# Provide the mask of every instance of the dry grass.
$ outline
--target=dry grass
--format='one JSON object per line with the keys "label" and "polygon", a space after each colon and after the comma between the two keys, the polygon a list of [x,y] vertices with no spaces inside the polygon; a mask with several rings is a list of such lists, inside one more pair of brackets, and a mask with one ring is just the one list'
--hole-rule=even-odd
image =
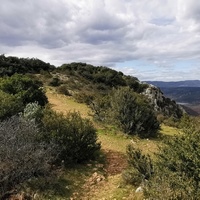
{"label": "dry grass", "polygon": [[[93,173],[96,168],[91,168],[88,172],[83,165],[83,168],[78,171],[69,170],[65,176],[64,174],[65,179],[68,180],[72,177],[76,186],[74,189],[74,184],[68,186],[71,188],[71,194],[75,192],[81,192],[81,196],[77,194],[77,198],[73,199],[85,199],[98,200],[102,199],[107,200],[112,200],[114,199],[119,200],[123,199],[132,200],[138,200],[143,199],[142,193],[135,194],[135,190],[136,188],[130,185],[124,184],[120,173],[115,175],[107,175],[107,178],[103,181],[96,185],[94,185],[87,190],[86,190],[80,186],[84,184],[82,183],[91,177],[87,175]],[[111,151],[120,153],[126,155],[126,148],[129,143],[140,149],[146,154],[154,155],[154,154],[158,149],[158,145],[163,142],[159,139],[156,140],[152,139],[141,139],[137,137],[133,137],[125,135],[116,128],[116,127],[94,123],[96,128],[98,129],[98,137],[104,151]],[[78,111],[84,117],[92,119],[90,115],[90,109],[84,104],[77,103],[72,97],[65,96],[57,93],[51,88],[47,88],[47,95],[50,103],[53,109],[59,112],[66,113],[70,111]],[[171,136],[179,133],[178,129],[177,129],[163,125],[161,127],[161,134],[164,135]],[[65,199],[71,199],[69,197]],[[80,174],[85,174],[84,176]]]}
{"label": "dry grass", "polygon": [[58,112],[61,112],[65,114],[69,112],[77,111],[80,112],[81,116],[85,118],[91,118],[91,116],[89,114],[90,110],[85,104],[77,103],[72,97],[63,95],[61,94],[57,94],[54,89],[49,87],[47,90],[46,94],[48,98],[49,102],[54,110]]}

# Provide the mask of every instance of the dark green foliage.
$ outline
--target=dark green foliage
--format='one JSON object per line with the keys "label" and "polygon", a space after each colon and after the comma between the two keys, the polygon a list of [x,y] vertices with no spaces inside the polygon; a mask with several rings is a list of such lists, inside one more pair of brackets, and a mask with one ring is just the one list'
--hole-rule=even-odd
{"label": "dark green foliage", "polygon": [[4,121],[0,122],[0,198],[6,192],[12,189],[20,183],[34,176],[46,174],[49,169],[48,162],[52,159],[51,154],[54,145],[48,145],[43,142],[38,140],[39,129],[38,128],[34,121],[26,120],[23,118],[14,116]]}
{"label": "dark green foliage", "polygon": [[137,149],[131,145],[128,145],[127,148],[127,153],[128,167],[122,174],[122,176],[126,183],[131,184],[135,186],[140,186],[138,185],[143,184],[152,177],[154,171],[152,161],[149,155],[144,155],[141,151],[140,149]]}
{"label": "dark green foliage", "polygon": [[21,98],[16,98],[15,95],[11,95],[0,90],[0,120],[3,120],[22,111],[23,105]]}
{"label": "dark green foliage", "polygon": [[199,183],[200,179],[200,161],[199,163],[200,155],[200,132],[195,132],[185,135],[177,136],[170,140],[166,141],[166,146],[164,147],[159,155],[160,160],[159,165],[167,168],[171,171],[179,174],[183,174],[189,178],[195,179],[196,183]]}
{"label": "dark green foliage", "polygon": [[153,173],[154,172],[153,167],[152,161],[149,155],[144,155],[140,149],[136,149],[133,145],[129,145],[128,144],[126,154],[127,152],[127,158],[129,166],[130,167],[134,168],[136,170],[143,176],[143,181],[144,179],[149,180]]}
{"label": "dark green foliage", "polygon": [[44,106],[47,102],[48,101],[46,96],[41,87],[42,83],[40,82],[23,75],[17,75],[17,74],[10,77],[0,78],[0,120],[2,120],[17,114],[20,112],[22,112],[26,105],[27,104],[33,102],[38,102],[39,105]]}
{"label": "dark green foliage", "polygon": [[144,91],[144,89],[145,89],[149,86],[146,84],[144,84],[140,82],[139,81],[136,77],[129,76],[125,76],[124,78],[126,82],[127,87],[128,86],[136,92],[140,93]]}
{"label": "dark green foliage", "polygon": [[108,112],[109,114],[108,110],[110,109],[110,98],[107,94],[106,96],[95,96],[95,98],[90,102],[89,106],[91,109],[93,113],[93,117],[94,119],[99,121],[104,122],[107,120],[109,120],[108,117]]}
{"label": "dark green foliage", "polygon": [[58,77],[53,77],[49,84],[51,86],[55,87],[60,86],[62,82],[60,80]]}
{"label": "dark green foliage", "polygon": [[84,103],[88,105],[93,101],[94,97],[95,96],[88,92],[79,92],[77,93],[76,93],[73,95],[75,99],[78,103]]}
{"label": "dark green foliage", "polygon": [[[157,155],[157,167],[155,175],[149,183],[149,185],[146,191],[147,195],[155,199],[164,199],[161,192],[160,194],[159,192],[159,188],[164,189],[169,191],[167,199],[198,199],[200,195],[200,159],[200,130],[193,127],[197,126],[191,122],[187,121],[188,127],[183,129],[184,132],[179,135],[167,139]],[[159,183],[159,187],[158,189],[157,187]]]}
{"label": "dark green foliage", "polygon": [[113,87],[126,86],[130,86],[133,90],[138,92],[142,92],[145,87],[145,85],[140,83],[139,82],[137,78],[129,76],[124,76],[123,72],[118,72],[112,69],[106,67],[100,66],[96,67],[85,63],[73,63],[69,64],[64,64],[60,67],[57,70],[57,71],[71,75],[85,78],[93,83],[98,85],[105,90],[105,88],[109,89]]}
{"label": "dark green foliage", "polygon": [[42,84],[41,82],[30,78],[24,75],[14,74],[16,75],[10,76],[12,77],[1,78],[0,81],[0,90],[11,95],[13,95],[17,98],[20,98],[22,101],[24,105],[31,102],[38,102],[40,106],[41,105],[44,106],[47,102],[47,98],[42,90]]}
{"label": "dark green foliage", "polygon": [[56,68],[55,67],[38,59],[34,58],[19,58],[11,56],[7,57],[4,55],[0,55],[0,76],[10,76],[16,73],[22,74],[29,73],[39,73],[41,70],[46,71],[51,71]]}
{"label": "dark green foliage", "polygon": [[159,128],[159,123],[153,111],[144,100],[142,97],[135,93],[129,88],[121,88],[113,91],[113,93],[111,96],[111,107],[109,111],[111,115],[114,120],[122,129],[125,133],[138,135],[141,137],[153,137],[157,136]]}
{"label": "dark green foliage", "polygon": [[122,177],[126,184],[130,184],[136,186],[136,187],[140,185],[143,182],[144,178],[143,176],[137,169],[129,167],[129,168],[123,171],[122,173]]}
{"label": "dark green foliage", "polygon": [[94,159],[100,148],[100,144],[97,143],[97,136],[96,131],[91,122],[87,119],[81,118],[80,114],[76,112],[69,113],[65,116],[57,113],[51,110],[47,109],[44,114],[44,116],[42,120],[45,133],[44,137],[47,141],[51,141],[55,143],[55,144],[59,146],[59,153],[57,162],[61,163],[62,159],[66,164],[73,163],[78,163],[83,162],[87,160]]}

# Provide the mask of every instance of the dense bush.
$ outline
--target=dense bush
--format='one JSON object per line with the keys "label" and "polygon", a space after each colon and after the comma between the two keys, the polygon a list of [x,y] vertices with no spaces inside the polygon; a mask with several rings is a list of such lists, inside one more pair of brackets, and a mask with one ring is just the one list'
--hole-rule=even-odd
{"label": "dense bush", "polygon": [[123,177],[126,182],[134,185],[137,186],[143,182],[150,179],[154,171],[152,161],[149,155],[144,155],[141,151],[140,149],[137,149],[131,145],[128,145],[127,148],[127,157],[129,168],[123,172]]}
{"label": "dense bush", "polygon": [[[193,121],[188,124],[187,130],[186,127],[181,134],[168,139],[165,142],[162,146],[157,156],[157,168],[154,176],[150,182],[149,181],[149,186],[146,191],[147,196],[156,199],[199,199],[200,193],[200,157],[200,131],[193,128],[197,125],[193,125]],[[167,197],[162,193],[168,191]]]}
{"label": "dense bush", "polygon": [[113,91],[113,93],[111,96],[111,107],[109,110],[111,117],[119,126],[124,132],[128,134],[137,135],[141,137],[153,137],[157,136],[160,125],[156,117],[152,108],[150,108],[148,104],[142,97],[135,93],[129,88],[121,88]]}
{"label": "dense bush", "polygon": [[0,90],[0,120],[3,120],[9,117],[10,117],[15,114],[21,112],[23,108],[23,104],[21,100],[21,98],[16,98],[15,95],[11,95]]}
{"label": "dense bush", "polygon": [[78,112],[69,113],[65,116],[57,113],[49,109],[45,109],[44,116],[42,120],[45,133],[44,137],[47,142],[53,142],[59,146],[59,153],[57,162],[63,161],[67,164],[72,163],[79,163],[87,160],[94,159],[100,148],[100,144],[97,141],[97,136],[96,131],[91,122],[87,119],[83,119]]}
{"label": "dense bush", "polygon": [[58,77],[53,77],[49,83],[49,85],[55,87],[60,86],[62,82],[61,81]]}
{"label": "dense bush", "polygon": [[20,98],[22,101],[24,105],[31,102],[38,102],[40,106],[41,105],[44,106],[48,101],[43,90],[42,89],[42,82],[32,79],[27,76],[23,75],[16,74],[10,77],[2,78],[0,80],[0,90],[11,95],[15,95],[16,98]]}
{"label": "dense bush", "polygon": [[23,75],[12,75],[14,76],[4,78],[0,78],[0,120],[3,120],[14,115],[18,114],[19,112],[23,112],[24,109],[27,104],[33,102],[38,102],[39,105],[44,106],[48,101],[46,96],[44,92],[41,87],[42,83],[40,82]]}
{"label": "dense bush", "polygon": [[67,85],[59,85],[61,86],[57,87],[57,91],[60,95],[61,94],[68,96],[71,96],[71,94],[69,90],[68,89]]}
{"label": "dense bush", "polygon": [[46,173],[49,167],[48,163],[51,159],[52,151],[53,147],[52,145],[48,145],[38,140],[39,129],[38,128],[34,121],[26,120],[18,116],[14,116],[4,121],[0,122],[0,196],[17,185],[25,180],[29,179],[30,177],[39,175]]}
{"label": "dense bush", "polygon": [[36,58],[20,58],[12,56],[5,57],[7,56],[4,55],[0,55],[0,76],[11,76],[16,73],[24,74],[27,73],[39,73],[41,70],[46,71],[51,71],[56,68],[55,67]]}
{"label": "dense bush", "polygon": [[92,98],[95,98],[90,102],[89,106],[92,111],[93,118],[96,120],[103,122],[109,121],[109,115],[108,117],[109,112],[108,111],[110,108],[110,103],[111,105],[110,98],[108,95],[102,96],[98,95]]}

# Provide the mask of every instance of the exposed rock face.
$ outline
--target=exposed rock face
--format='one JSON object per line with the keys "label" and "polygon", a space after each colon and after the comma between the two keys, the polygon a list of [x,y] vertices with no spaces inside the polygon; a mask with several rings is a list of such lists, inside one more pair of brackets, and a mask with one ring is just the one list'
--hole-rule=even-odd
{"label": "exposed rock face", "polygon": [[184,109],[180,106],[174,101],[170,99],[165,97],[160,89],[153,85],[149,84],[149,87],[144,90],[143,94],[147,96],[151,103],[153,105],[156,112],[161,113],[166,116],[172,116],[176,118],[180,118],[183,114],[184,113]]}

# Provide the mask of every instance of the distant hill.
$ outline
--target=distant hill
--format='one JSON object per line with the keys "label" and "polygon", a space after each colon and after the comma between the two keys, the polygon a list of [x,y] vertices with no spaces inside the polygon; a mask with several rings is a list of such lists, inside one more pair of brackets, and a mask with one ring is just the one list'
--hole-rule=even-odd
{"label": "distant hill", "polygon": [[187,80],[185,81],[171,82],[153,81],[145,81],[148,83],[160,88],[166,97],[170,98],[181,104],[200,104],[200,80]]}
{"label": "distant hill", "polygon": [[200,80],[186,80],[184,81],[171,82],[157,81],[145,81],[148,83],[161,88],[181,87],[200,87]]}

